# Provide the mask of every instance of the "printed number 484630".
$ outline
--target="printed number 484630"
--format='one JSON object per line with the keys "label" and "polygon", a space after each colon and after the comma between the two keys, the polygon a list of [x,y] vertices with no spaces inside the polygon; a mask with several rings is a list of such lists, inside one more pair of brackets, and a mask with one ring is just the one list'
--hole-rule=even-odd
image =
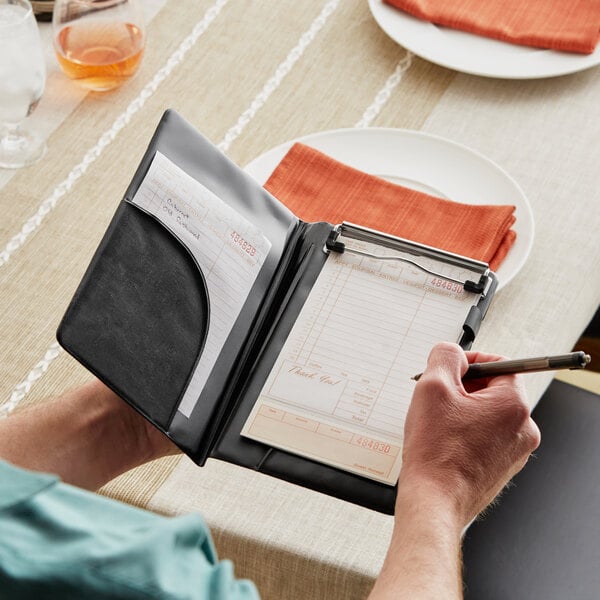
{"label": "printed number 484630", "polygon": [[445,289],[452,292],[458,293],[462,293],[463,289],[463,286],[457,283],[453,282],[443,279],[437,278],[433,278],[430,283],[432,286]]}

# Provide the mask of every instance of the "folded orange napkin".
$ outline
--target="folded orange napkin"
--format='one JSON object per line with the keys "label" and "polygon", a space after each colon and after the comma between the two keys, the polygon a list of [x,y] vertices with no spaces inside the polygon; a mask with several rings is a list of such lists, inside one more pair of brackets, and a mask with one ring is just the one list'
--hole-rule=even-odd
{"label": "folded orange napkin", "polygon": [[384,2],[424,20],[440,25],[516,44],[587,54],[592,53],[600,40],[600,0],[384,0]]}
{"label": "folded orange napkin", "polygon": [[265,188],[301,219],[308,222],[325,221],[335,224],[347,221],[489,263],[492,270],[497,269],[515,241],[516,233],[510,229],[515,220],[513,205],[470,205],[442,199],[395,184],[345,165],[310,147],[296,142],[281,161],[265,184]]}

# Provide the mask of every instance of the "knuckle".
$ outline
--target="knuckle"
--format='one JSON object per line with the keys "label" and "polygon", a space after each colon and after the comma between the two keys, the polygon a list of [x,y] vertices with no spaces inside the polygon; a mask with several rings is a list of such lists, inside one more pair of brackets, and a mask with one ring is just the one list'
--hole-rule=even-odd
{"label": "knuckle", "polygon": [[458,344],[450,342],[444,341],[437,343],[435,347],[436,349],[445,351],[450,352],[458,353],[462,352]]}
{"label": "knuckle", "polygon": [[437,364],[441,363],[446,364],[449,360],[452,361],[456,360],[456,357],[462,356],[464,353],[458,344],[447,342],[438,342],[433,348],[430,354],[430,362]]}
{"label": "knuckle", "polygon": [[513,393],[508,395],[503,406],[506,412],[507,419],[514,424],[517,430],[524,428],[530,418],[530,409],[523,396],[518,393]]}
{"label": "knuckle", "polygon": [[531,452],[538,448],[541,442],[541,433],[538,427],[535,422],[530,418],[527,429],[527,437],[529,444],[529,451]]}
{"label": "knuckle", "polygon": [[513,404],[512,411],[513,415],[516,422],[524,425],[530,417],[530,409],[525,403],[519,400]]}
{"label": "knuckle", "polygon": [[538,447],[541,441],[541,435],[539,429],[533,420],[529,418],[516,433],[516,448],[521,455],[527,460],[533,451],[535,451]]}

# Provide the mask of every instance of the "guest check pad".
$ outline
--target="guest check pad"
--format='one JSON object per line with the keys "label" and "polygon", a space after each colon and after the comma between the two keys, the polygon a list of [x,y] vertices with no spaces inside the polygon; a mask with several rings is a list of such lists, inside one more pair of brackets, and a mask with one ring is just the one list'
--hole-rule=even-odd
{"label": "guest check pad", "polygon": [[[423,368],[432,346],[441,340],[461,341],[464,323],[479,319],[477,304],[482,290],[473,284],[484,275],[485,286],[491,286],[492,280],[485,279],[487,266],[350,224],[343,224],[335,230],[336,241],[323,249],[330,254],[293,327],[242,431],[242,435],[391,485],[396,483],[400,472],[403,426],[414,386],[411,375]],[[467,281],[472,281],[472,292],[464,288]]]}
{"label": "guest check pad", "polygon": [[414,386],[410,376],[423,370],[430,350],[437,341],[453,341],[470,348],[498,283],[486,264],[349,223],[304,223],[173,111],[166,112],[63,318],[57,333],[60,345],[162,431],[201,467],[209,458],[224,460],[383,512],[392,513],[401,458],[403,424]]}

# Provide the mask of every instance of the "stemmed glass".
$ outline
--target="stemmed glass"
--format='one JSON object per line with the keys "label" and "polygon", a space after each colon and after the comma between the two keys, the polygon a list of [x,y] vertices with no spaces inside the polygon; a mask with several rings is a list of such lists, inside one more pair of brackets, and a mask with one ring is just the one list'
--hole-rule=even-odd
{"label": "stemmed glass", "polygon": [[0,126],[2,130],[0,134],[0,167],[17,168],[31,164],[41,158],[45,153],[46,145],[42,137],[26,128],[22,123],[36,107],[43,94],[46,78],[46,68],[37,25],[29,0],[0,0]]}
{"label": "stemmed glass", "polygon": [[142,6],[140,0],[55,0],[53,14],[53,29],[54,45],[58,61],[65,74],[86,89],[96,91],[106,91],[117,87],[132,77],[138,69],[142,58],[145,41]]}

